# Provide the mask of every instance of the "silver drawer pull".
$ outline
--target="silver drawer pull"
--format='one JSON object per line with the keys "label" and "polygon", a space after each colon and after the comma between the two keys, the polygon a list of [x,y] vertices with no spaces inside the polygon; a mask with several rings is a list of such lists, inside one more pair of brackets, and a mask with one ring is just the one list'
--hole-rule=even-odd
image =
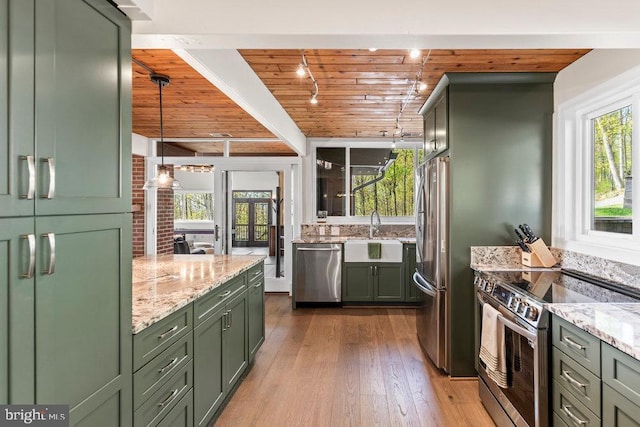
{"label": "silver drawer pull", "polygon": [[168,363],[168,364],[158,370],[159,373],[163,373],[177,363],[179,359],[177,357],[173,359]]}
{"label": "silver drawer pull", "polygon": [[255,277],[259,276],[259,275],[263,273],[260,271],[256,271],[258,272],[254,272],[253,275]]}
{"label": "silver drawer pull", "polygon": [[36,252],[35,241],[35,234],[29,234],[27,235],[22,235],[22,238],[28,240],[29,250],[29,263],[28,268],[26,273],[21,276],[27,279],[33,278],[35,269],[35,263],[36,257],[35,250]]}
{"label": "silver drawer pull", "polygon": [[49,232],[51,233],[44,233],[42,236],[47,238],[49,246],[49,265],[42,274],[49,275],[54,274],[56,265],[56,252],[55,233]]}
{"label": "silver drawer pull", "polygon": [[254,285],[254,288],[260,288],[262,286],[262,282],[257,283],[259,284]]}
{"label": "silver drawer pull", "polygon": [[569,371],[563,370],[562,371],[562,376],[571,384],[575,387],[578,388],[586,388],[587,385],[582,383],[571,377]]}
{"label": "silver drawer pull", "polygon": [[28,187],[26,195],[20,195],[20,198],[25,199],[34,199],[35,193],[36,178],[35,175],[35,161],[34,156],[29,155],[27,156],[20,156],[20,160],[27,160],[28,176]]}
{"label": "silver drawer pull", "polygon": [[584,350],[587,348],[576,342],[569,337],[567,336],[565,336],[561,339],[572,347],[578,350]]}
{"label": "silver drawer pull", "polygon": [[48,164],[49,174],[49,186],[47,194],[43,194],[41,198],[47,199],[51,199],[55,196],[56,178],[55,163],[55,159],[51,157],[46,158],[42,158],[42,162],[46,162]]}
{"label": "silver drawer pull", "polygon": [[574,422],[579,425],[582,425],[587,424],[588,421],[582,420],[578,417],[572,413],[570,409],[573,406],[566,405],[562,405],[562,409],[569,418]]}
{"label": "silver drawer pull", "polygon": [[162,402],[158,404],[159,407],[163,407],[170,403],[175,397],[179,392],[179,390],[178,389],[174,389],[168,397]]}
{"label": "silver drawer pull", "polygon": [[175,326],[163,333],[158,336],[158,339],[162,339],[166,337],[168,335],[175,333],[178,329],[178,325],[175,325]]}
{"label": "silver drawer pull", "polygon": [[220,294],[219,298],[224,298],[230,295],[231,293],[231,291],[229,290],[227,291],[226,291],[221,294]]}

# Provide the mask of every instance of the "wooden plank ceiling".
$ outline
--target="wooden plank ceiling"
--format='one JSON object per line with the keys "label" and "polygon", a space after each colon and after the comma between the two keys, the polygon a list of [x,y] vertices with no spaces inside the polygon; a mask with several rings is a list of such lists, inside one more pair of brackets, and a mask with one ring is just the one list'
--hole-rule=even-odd
{"label": "wooden plank ceiling", "polygon": [[[411,59],[407,50],[378,50],[374,52],[366,50],[305,50],[304,54],[318,85],[318,105],[309,103],[313,88],[309,76],[300,77],[295,73],[301,61],[302,50],[239,50],[243,57],[307,137],[368,138],[392,135],[396,129],[396,120],[406,136],[422,136],[422,119],[418,112],[444,72],[557,72],[587,53],[587,49],[501,50],[424,50],[418,58]],[[229,134],[236,138],[274,138],[271,133],[172,52],[168,50],[133,50],[133,57],[156,71],[170,76],[173,82],[163,90],[165,139],[178,138],[211,138],[211,134]],[[133,68],[133,128],[136,133],[155,138],[159,137],[158,89],[148,78],[148,71],[134,63]],[[294,153],[283,143],[245,143],[243,150],[249,155],[285,155]],[[220,148],[204,143],[192,143],[189,148],[201,152],[218,152]],[[419,72],[429,87],[422,92],[410,91]],[[403,104],[406,108],[399,114]]]}

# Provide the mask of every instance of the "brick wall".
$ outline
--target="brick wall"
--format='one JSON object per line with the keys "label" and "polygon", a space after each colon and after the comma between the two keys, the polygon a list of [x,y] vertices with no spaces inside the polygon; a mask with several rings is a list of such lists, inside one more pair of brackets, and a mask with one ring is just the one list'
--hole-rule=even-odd
{"label": "brick wall", "polygon": [[132,205],[134,206],[133,219],[133,231],[132,235],[133,257],[139,257],[145,255],[145,192],[142,188],[145,182],[145,160],[144,156],[132,155]]}
{"label": "brick wall", "polygon": [[[158,255],[163,254],[173,254],[174,219],[173,189],[164,189],[158,188],[157,193],[157,240],[156,242],[157,248],[156,252]],[[167,165],[172,176],[173,176],[173,168],[169,165]]]}

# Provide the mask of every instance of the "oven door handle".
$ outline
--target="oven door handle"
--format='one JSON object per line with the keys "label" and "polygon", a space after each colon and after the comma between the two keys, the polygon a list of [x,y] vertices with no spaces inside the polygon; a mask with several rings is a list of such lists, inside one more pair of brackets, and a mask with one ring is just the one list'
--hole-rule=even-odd
{"label": "oven door handle", "polygon": [[504,326],[525,337],[529,340],[533,342],[537,341],[537,335],[533,333],[521,326],[510,320],[506,318],[502,315],[498,315],[498,319]]}

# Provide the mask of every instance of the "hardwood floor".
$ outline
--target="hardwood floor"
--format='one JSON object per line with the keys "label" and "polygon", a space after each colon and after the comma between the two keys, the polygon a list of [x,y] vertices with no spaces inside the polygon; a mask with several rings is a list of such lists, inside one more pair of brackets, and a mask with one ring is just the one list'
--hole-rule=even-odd
{"label": "hardwood floor", "polygon": [[291,299],[287,295],[266,294],[266,340],[256,357],[253,367],[217,421],[214,426],[488,426],[494,425],[479,399],[476,380],[452,380],[435,369],[422,353],[415,334],[415,310],[410,308],[307,308],[291,310]]}

